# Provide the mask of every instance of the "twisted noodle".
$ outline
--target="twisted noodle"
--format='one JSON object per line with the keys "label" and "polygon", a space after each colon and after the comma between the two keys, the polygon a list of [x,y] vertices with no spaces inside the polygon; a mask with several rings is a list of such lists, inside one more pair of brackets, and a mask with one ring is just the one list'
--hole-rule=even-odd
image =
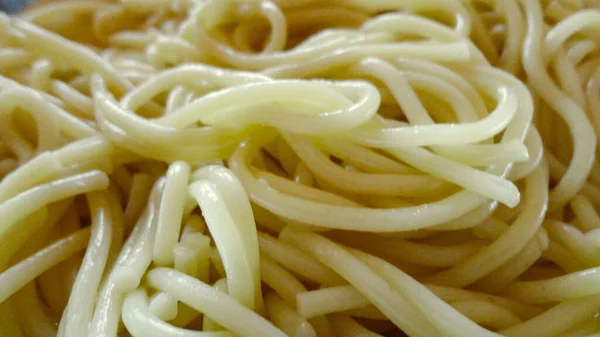
{"label": "twisted noodle", "polygon": [[594,0],[367,1],[209,0],[62,0],[36,6],[16,15],[0,14],[0,336],[118,337],[166,337],[291,336],[298,337],[451,336],[578,337],[599,335],[600,291],[600,168],[596,147],[600,124],[600,4]]}

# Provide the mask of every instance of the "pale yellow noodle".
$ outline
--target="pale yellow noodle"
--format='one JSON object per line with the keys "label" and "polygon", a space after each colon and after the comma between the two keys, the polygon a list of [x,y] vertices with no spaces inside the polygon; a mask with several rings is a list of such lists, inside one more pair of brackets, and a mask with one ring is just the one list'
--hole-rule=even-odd
{"label": "pale yellow noodle", "polygon": [[599,5],[596,0],[418,0],[404,1],[380,0],[153,0],[81,1],[69,0],[37,5],[20,14],[0,16],[0,336],[139,337],[317,336],[321,337],[438,336],[592,337],[598,334],[600,239],[600,169],[596,137],[600,134]]}
{"label": "pale yellow noodle", "polygon": [[[393,285],[389,284],[389,279],[385,278],[374,270],[371,265],[355,257],[349,252],[344,252],[343,248],[338,246],[324,238],[320,237],[315,234],[299,232],[287,231],[282,235],[295,244],[303,248],[306,252],[316,256],[331,267],[334,267],[337,272],[344,276],[380,309],[391,320],[411,333],[418,335],[424,335],[430,333],[441,327],[424,324],[423,319],[428,320],[429,316],[424,316],[422,312],[407,311],[412,308],[411,302],[399,294],[391,293],[385,295],[382,293],[392,289]],[[364,287],[371,282],[376,283],[383,282],[381,287]],[[337,260],[346,262],[337,266],[333,261]],[[359,280],[359,272],[362,272],[362,279]],[[409,331],[415,329],[414,333]],[[346,267],[346,271],[341,269]],[[391,306],[391,303],[396,303]]]}
{"label": "pale yellow noodle", "polygon": [[[219,323],[241,336],[254,336],[255,334],[263,336],[286,336],[283,332],[275,327],[263,318],[237,302],[231,297],[215,290],[211,287],[199,281],[177,273],[176,271],[163,268],[157,268],[148,274],[150,284],[163,290],[167,290],[180,300],[198,310],[206,313],[211,316]],[[238,320],[231,320],[227,319],[231,314],[235,314]]]}
{"label": "pale yellow noodle", "polygon": [[175,162],[170,167],[167,175],[158,218],[156,238],[154,244],[154,262],[159,265],[168,265],[174,262],[173,251],[178,239],[186,194],[182,192],[188,184],[190,172],[190,168],[188,164],[184,162]]}
{"label": "pale yellow noodle", "polygon": [[479,281],[473,286],[477,289],[484,289],[487,291],[495,293],[504,288],[516,279],[528,269],[541,257],[542,253],[548,246],[548,236],[541,228],[536,235],[521,251],[502,266],[498,268]]}
{"label": "pale yellow noodle", "polygon": [[32,280],[40,274],[58,263],[85,248],[88,237],[90,232],[89,229],[83,229],[78,232],[54,243],[46,247],[30,257],[16,265],[15,265],[3,272],[0,276],[0,284],[2,284],[2,293],[0,293],[0,302],[3,302],[12,294]]}
{"label": "pale yellow noodle", "polygon": [[316,337],[317,335],[311,324],[305,318],[301,316],[280,297],[275,292],[270,292],[265,295],[265,305],[272,321],[277,326],[289,336],[292,337]]}
{"label": "pale yellow noodle", "polygon": [[429,282],[450,285],[463,285],[468,284],[483,276],[497,267],[506,262],[523,248],[529,240],[537,232],[546,209],[547,202],[547,188],[540,188],[547,185],[547,178],[544,165],[541,165],[532,175],[527,178],[526,195],[524,203],[528,203],[524,210],[505,234],[492,244],[473,256],[461,262],[450,269],[439,273],[429,278]]}
{"label": "pale yellow noodle", "polygon": [[328,285],[333,285],[345,282],[342,279],[328,268],[323,265],[318,261],[304,254],[296,248],[288,244],[266,234],[259,233],[258,239],[261,252],[262,252],[270,258],[286,267],[292,271],[300,275],[318,283]]}
{"label": "pale yellow noodle", "polygon": [[88,246],[75,282],[71,291],[71,296],[65,310],[72,313],[65,317],[66,321],[64,330],[65,336],[74,336],[85,334],[92,317],[94,309],[93,302],[89,297],[96,296],[102,277],[107,260],[112,239],[114,222],[113,221],[109,202],[106,194],[100,192],[87,195],[88,202],[92,213],[92,219],[90,243]]}
{"label": "pale yellow noodle", "polygon": [[[543,61],[541,54],[542,43],[541,38],[543,26],[541,22],[541,15],[538,1],[534,0],[523,1],[526,10],[528,30],[523,51],[524,68],[530,75],[533,85],[547,103],[551,105],[560,116],[565,120],[573,134],[574,152],[571,165],[558,185],[551,193],[550,207],[554,208],[563,205],[569,201],[583,184],[585,177],[590,170],[596,145],[596,138],[589,124],[584,118],[584,112],[571,100],[555,86],[549,78],[545,69],[541,69]],[[556,49],[559,45],[554,44],[552,48]],[[578,130],[577,134],[572,132]]]}

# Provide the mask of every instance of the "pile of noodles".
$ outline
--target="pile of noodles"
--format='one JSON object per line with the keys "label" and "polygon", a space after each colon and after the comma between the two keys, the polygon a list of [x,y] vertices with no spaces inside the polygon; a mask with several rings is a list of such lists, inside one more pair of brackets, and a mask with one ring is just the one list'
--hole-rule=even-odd
{"label": "pile of noodles", "polygon": [[600,169],[596,147],[600,126],[600,0],[119,0],[74,0],[46,3],[16,16],[0,15],[0,336],[13,337],[302,337],[449,336],[575,337],[600,336]]}

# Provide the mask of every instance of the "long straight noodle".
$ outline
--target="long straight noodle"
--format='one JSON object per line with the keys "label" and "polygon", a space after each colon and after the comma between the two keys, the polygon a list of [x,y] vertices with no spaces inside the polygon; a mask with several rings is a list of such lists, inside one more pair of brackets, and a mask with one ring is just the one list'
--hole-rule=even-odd
{"label": "long straight noodle", "polygon": [[90,239],[91,244],[88,247],[71,293],[72,294],[65,310],[73,312],[66,317],[65,329],[64,332],[65,336],[80,336],[86,333],[94,311],[94,302],[91,297],[96,295],[106,264],[113,234],[113,222],[107,195],[100,192],[101,193],[91,194],[87,196],[93,218],[92,231]]}
{"label": "long straight noodle", "polygon": [[[305,317],[310,317],[355,309],[369,306],[372,303],[360,293],[353,286],[341,286],[337,287],[324,288],[308,292],[303,292],[296,295],[297,307],[300,314]],[[323,302],[327,302],[325,306]]]}
{"label": "long straight noodle", "polygon": [[[137,223],[123,246],[117,258],[111,271],[99,292],[98,299],[90,326],[89,332],[91,337],[99,337],[104,334],[115,335],[118,330],[121,309],[125,296],[125,292],[135,289],[141,281],[142,275],[137,274],[128,266],[135,265],[148,266],[151,262],[152,237],[155,233],[153,226],[156,216],[154,207],[150,206]],[[157,184],[153,197],[156,198],[161,185],[159,180]]]}
{"label": "long straight noodle", "polygon": [[68,257],[85,248],[85,243],[88,239],[90,231],[89,229],[83,229],[76,233],[58,241],[47,247],[18,264],[8,269],[0,274],[0,283],[2,291],[0,294],[0,303],[4,302],[8,297],[32,280],[37,276]]}
{"label": "long straight noodle", "polygon": [[266,309],[269,314],[272,321],[277,326],[289,336],[297,336],[316,337],[317,335],[313,327],[306,319],[307,318],[301,316],[280,297],[274,292],[266,293],[265,300],[265,305]]}
{"label": "long straight noodle", "polygon": [[484,301],[468,300],[458,301],[452,303],[452,306],[459,312],[472,320],[482,326],[493,329],[501,329],[521,323],[521,320],[516,315],[505,309],[490,303]]}
{"label": "long straight noodle", "polygon": [[[73,276],[70,274],[72,266],[79,262],[78,256],[74,256],[62,262],[54,268],[49,270],[40,276],[36,281],[36,285],[39,289],[40,295],[48,305],[52,312],[56,321],[60,321],[60,315],[66,307],[68,300],[69,287],[72,283]],[[59,220],[61,225],[61,229],[50,230],[49,237],[46,239],[50,241],[56,240],[62,236],[72,234],[81,225],[78,217],[73,211],[73,205],[69,205],[68,213]],[[60,277],[65,274],[68,277]],[[57,282],[57,280],[63,280],[63,282]]]}
{"label": "long straight noodle", "polygon": [[[527,336],[538,337],[553,335],[557,335],[589,317],[591,317],[596,312],[599,299],[597,295],[583,299],[566,301],[552,308],[540,315],[525,322],[501,331],[505,336],[516,337]],[[554,324],[546,324],[543,322],[554,322]]]}
{"label": "long straight noodle", "polygon": [[448,305],[440,299],[435,297],[429,290],[390,264],[382,260],[367,254],[357,251],[351,252],[385,278],[397,291],[403,295],[423,312],[438,311],[437,315],[426,316],[432,323],[450,335],[460,335],[464,333],[480,335],[483,336],[488,335],[493,336],[494,334],[487,332],[471,322],[463,316],[456,312]]}
{"label": "long straight noodle", "polygon": [[159,212],[156,237],[154,244],[154,262],[160,265],[167,265],[174,262],[173,251],[178,239],[186,194],[181,192],[188,183],[190,172],[190,168],[188,164],[184,162],[175,162],[170,167],[168,171]]}
{"label": "long straight noodle", "polygon": [[279,294],[283,300],[287,301],[290,306],[296,307],[297,298],[297,294],[306,291],[306,289],[303,284],[294,277],[291,273],[268,258],[261,258],[261,275],[264,283],[268,285],[272,289]]}
{"label": "long straight noodle", "polygon": [[484,289],[495,292],[499,291],[515,280],[535,263],[541,256],[544,250],[548,247],[549,241],[547,233],[541,227],[536,234],[518,254],[514,256],[507,262],[479,281],[475,286],[476,289]]}
{"label": "long straight noodle", "polygon": [[259,244],[261,252],[280,264],[284,266],[291,271],[308,279],[324,285],[332,285],[346,283],[337,274],[313,258],[304,254],[298,249],[287,243],[272,237],[266,234],[259,232]]}
{"label": "long straight noodle", "polygon": [[[393,291],[388,283],[382,278],[377,275],[366,265],[356,259],[348,252],[343,252],[343,248],[339,247],[325,239],[318,236],[308,236],[317,234],[288,231],[282,233],[283,237],[302,248],[307,252],[315,255],[328,266],[336,268],[338,273],[348,278],[351,283],[368,298],[393,321],[411,334],[420,335],[425,335],[435,333],[436,328],[425,323],[426,318],[419,312],[415,312],[411,311],[412,305],[404,298]],[[335,260],[345,260],[345,263],[336,266]],[[307,240],[307,236],[316,240]],[[341,270],[343,265],[346,270]]]}

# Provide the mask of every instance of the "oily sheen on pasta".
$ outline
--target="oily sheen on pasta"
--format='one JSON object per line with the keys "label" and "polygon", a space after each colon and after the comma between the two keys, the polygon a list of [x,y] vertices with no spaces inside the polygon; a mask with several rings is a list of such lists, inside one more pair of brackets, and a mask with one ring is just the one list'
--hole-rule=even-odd
{"label": "oily sheen on pasta", "polygon": [[600,337],[600,166],[596,148],[600,125],[600,1],[591,0],[73,0],[45,2],[18,15],[0,15],[0,337],[373,337],[377,336],[446,337]]}

